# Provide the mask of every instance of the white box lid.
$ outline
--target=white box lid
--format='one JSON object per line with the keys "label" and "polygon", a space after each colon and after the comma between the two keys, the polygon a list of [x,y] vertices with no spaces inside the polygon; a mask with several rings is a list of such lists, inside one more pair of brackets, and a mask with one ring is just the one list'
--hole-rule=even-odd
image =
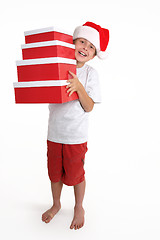
{"label": "white box lid", "polygon": [[67,84],[67,80],[47,80],[45,81],[35,81],[19,82],[14,82],[13,84],[14,88],[20,88],[35,87],[45,87],[60,86],[65,86],[69,84],[68,82]]}
{"label": "white box lid", "polygon": [[25,36],[37,34],[42,33],[55,31],[56,32],[64,33],[65,34],[73,36],[72,35],[74,34],[69,31],[64,30],[60,28],[55,27],[51,26],[53,27],[50,27],[38,29],[26,31],[24,33]]}
{"label": "white box lid", "polygon": [[58,45],[66,47],[75,49],[75,45],[73,44],[67,43],[62,41],[56,40],[52,40],[54,41],[49,41],[39,42],[33,43],[23,44],[21,45],[21,49],[32,48],[38,47],[53,46]]}
{"label": "white box lid", "polygon": [[48,58],[44,58],[32,59],[22,60],[16,61],[16,65],[18,66],[29,65],[46,64],[59,63],[63,63],[76,65],[76,60],[72,59],[65,58],[55,57],[52,57]]}

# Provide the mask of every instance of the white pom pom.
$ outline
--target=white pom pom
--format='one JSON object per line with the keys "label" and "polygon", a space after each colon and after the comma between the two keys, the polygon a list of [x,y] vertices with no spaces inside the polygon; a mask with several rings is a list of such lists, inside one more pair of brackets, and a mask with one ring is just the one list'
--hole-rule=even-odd
{"label": "white pom pom", "polygon": [[104,59],[108,57],[108,55],[106,51],[105,52],[101,51],[99,51],[98,53],[97,51],[97,56],[101,59],[103,60]]}

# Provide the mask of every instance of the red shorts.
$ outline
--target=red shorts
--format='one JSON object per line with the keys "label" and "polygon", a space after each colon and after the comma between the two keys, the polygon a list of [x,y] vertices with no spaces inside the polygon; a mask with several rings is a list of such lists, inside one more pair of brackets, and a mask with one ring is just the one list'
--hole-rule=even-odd
{"label": "red shorts", "polygon": [[52,182],[59,182],[60,180],[65,184],[71,186],[77,185],[78,184],[85,180],[84,174],[85,174],[84,168],[84,164],[85,154],[87,151],[87,142],[82,144],[73,144],[75,145],[67,144],[63,144],[52,142],[47,140],[47,144],[48,150],[47,148],[48,166],[48,174],[51,181]]}

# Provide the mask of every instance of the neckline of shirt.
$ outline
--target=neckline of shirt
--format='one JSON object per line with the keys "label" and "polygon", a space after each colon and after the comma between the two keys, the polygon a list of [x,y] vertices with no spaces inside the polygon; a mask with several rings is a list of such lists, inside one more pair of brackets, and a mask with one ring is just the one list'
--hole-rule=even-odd
{"label": "neckline of shirt", "polygon": [[77,71],[82,70],[86,67],[86,64],[85,64],[80,68],[76,68],[76,70],[79,70]]}

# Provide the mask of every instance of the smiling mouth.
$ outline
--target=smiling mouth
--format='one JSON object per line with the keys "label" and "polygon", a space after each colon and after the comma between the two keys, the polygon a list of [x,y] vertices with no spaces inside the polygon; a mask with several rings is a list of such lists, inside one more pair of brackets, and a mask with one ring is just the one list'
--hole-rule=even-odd
{"label": "smiling mouth", "polygon": [[80,51],[77,52],[82,56],[85,57],[88,56],[84,53]]}

